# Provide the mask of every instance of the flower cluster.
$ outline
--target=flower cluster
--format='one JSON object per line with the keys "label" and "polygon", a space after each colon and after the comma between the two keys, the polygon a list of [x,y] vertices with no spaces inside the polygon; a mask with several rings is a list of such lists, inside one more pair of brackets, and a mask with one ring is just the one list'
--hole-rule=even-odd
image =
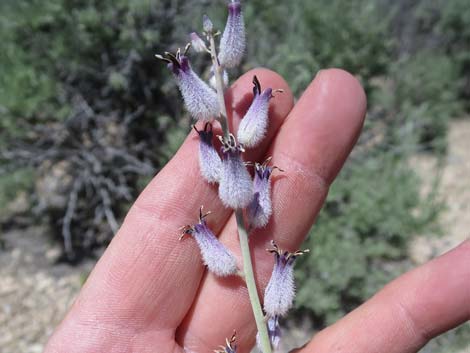
{"label": "flower cluster", "polygon": [[[262,87],[259,77],[253,76],[253,98],[250,106],[241,121],[236,133],[229,131],[225,109],[224,88],[228,83],[227,70],[236,67],[241,62],[245,49],[245,32],[240,0],[232,0],[228,5],[228,16],[225,28],[221,37],[218,55],[215,40],[220,33],[214,30],[213,22],[205,15],[203,19],[203,35],[194,32],[190,34],[191,43],[186,46],[182,53],[180,49],[174,54],[167,52],[156,57],[165,62],[174,76],[188,111],[195,120],[203,123],[203,129],[193,126],[199,137],[199,164],[201,176],[209,183],[217,185],[219,198],[224,206],[234,210],[237,220],[243,260],[243,272],[239,270],[235,257],[217,238],[208,226],[206,219],[209,213],[204,214],[201,207],[197,224],[183,226],[181,236],[190,235],[198,245],[203,262],[211,273],[221,277],[241,274],[245,281],[252,284],[247,286],[251,296],[257,295],[253,271],[246,271],[245,266],[251,266],[248,242],[248,233],[255,229],[266,227],[273,213],[271,177],[275,169],[282,170],[272,165],[270,156],[262,163],[245,161],[243,157],[245,150],[258,147],[266,137],[269,127],[269,106],[274,93],[283,91],[269,87]],[[275,261],[271,277],[264,294],[264,309],[265,317],[260,318],[263,309],[257,303],[259,311],[254,307],[258,328],[257,342],[263,353],[269,353],[279,345],[281,335],[280,331],[279,320],[292,306],[295,294],[293,267],[296,257],[307,251],[300,251],[291,253],[280,250],[273,240],[270,252],[274,253]],[[192,70],[187,53],[191,47],[198,53],[210,53],[212,65],[210,69],[211,75],[207,83]],[[227,353],[236,353],[235,333],[218,352]],[[214,136],[213,127],[218,122],[222,128],[224,135]],[[250,172],[253,167],[253,177]]]}

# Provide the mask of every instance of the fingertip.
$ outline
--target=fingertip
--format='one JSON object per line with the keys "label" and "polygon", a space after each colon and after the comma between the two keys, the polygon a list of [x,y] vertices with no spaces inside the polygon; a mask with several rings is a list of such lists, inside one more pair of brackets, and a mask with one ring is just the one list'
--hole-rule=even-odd
{"label": "fingertip", "polygon": [[366,98],[364,90],[357,79],[349,73],[340,69],[326,69],[319,72],[300,98],[279,132],[282,138],[278,138],[277,144],[284,140],[297,142],[284,144],[282,148],[285,155],[290,156],[305,166],[314,166],[317,173],[329,184],[333,181],[356,142],[362,128],[366,111]]}
{"label": "fingertip", "polygon": [[331,95],[330,96],[335,98],[349,112],[348,116],[356,121],[361,128],[365,118],[367,107],[367,99],[366,94],[359,80],[353,75],[347,71],[337,68],[330,68],[328,69],[320,70],[317,74],[311,86],[315,84],[321,86],[320,90],[327,94],[333,90],[338,93],[335,96]]}

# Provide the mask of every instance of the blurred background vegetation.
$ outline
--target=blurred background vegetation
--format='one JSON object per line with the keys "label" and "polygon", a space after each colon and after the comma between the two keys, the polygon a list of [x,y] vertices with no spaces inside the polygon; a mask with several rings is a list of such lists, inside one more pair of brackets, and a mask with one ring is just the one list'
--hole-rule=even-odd
{"label": "blurred background vegetation", "polygon": [[[63,258],[73,263],[90,256],[108,243],[130,205],[144,185],[175,152],[188,130],[190,122],[184,111],[176,88],[166,68],[155,60],[153,54],[185,45],[189,31],[201,29],[200,18],[206,11],[221,29],[226,17],[223,1],[127,0],[1,0],[0,5],[0,68],[0,223],[3,230],[46,223],[54,239],[63,246]],[[250,0],[244,4],[248,38],[247,54],[239,73],[255,66],[269,67],[283,75],[298,97],[319,69],[339,66],[357,75],[368,93],[368,119],[358,145],[335,184],[305,246],[313,250],[313,255],[300,259],[297,270],[299,282],[298,313],[308,314],[319,328],[336,320],[370,296],[388,281],[411,266],[406,254],[411,236],[437,226],[436,219],[443,205],[432,191],[424,195],[420,191],[420,181],[408,161],[412,154],[423,151],[440,156],[445,154],[447,146],[446,134],[451,119],[467,114],[470,106],[470,7],[467,0],[412,1],[360,0],[298,0],[294,1]],[[443,346],[462,345],[470,336],[469,330],[462,329]],[[201,70],[204,63],[196,59],[196,66]]]}

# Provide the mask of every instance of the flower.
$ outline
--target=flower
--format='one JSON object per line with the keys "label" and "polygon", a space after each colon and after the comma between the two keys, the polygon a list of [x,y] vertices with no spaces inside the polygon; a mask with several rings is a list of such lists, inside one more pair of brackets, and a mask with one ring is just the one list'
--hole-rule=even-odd
{"label": "flower", "polygon": [[212,128],[212,124],[206,123],[203,130],[199,130],[194,126],[195,131],[199,134],[200,141],[199,146],[199,163],[201,174],[209,183],[215,183],[219,181],[222,167],[222,163],[220,158],[212,143],[213,135]]}
{"label": "flower", "polygon": [[203,39],[195,32],[191,32],[190,35],[191,43],[191,47],[197,52],[206,52],[209,50],[208,49]]}
{"label": "flower", "polygon": [[292,305],[295,295],[295,290],[293,269],[293,265],[296,257],[308,252],[308,250],[293,252],[295,253],[284,252],[272,241],[273,249],[269,249],[268,251],[274,254],[275,258],[274,266],[270,280],[265,290],[264,301],[264,309],[269,317],[281,316],[285,315]]}
{"label": "flower", "polygon": [[183,54],[181,54],[179,48],[176,55],[166,52],[164,57],[160,55],[156,55],[157,58],[168,63],[168,67],[173,73],[187,109],[194,119],[198,120],[209,121],[218,117],[220,111],[216,92],[212,89],[192,70],[186,53],[190,46],[188,43]]}
{"label": "flower", "polygon": [[212,33],[213,29],[213,24],[209,17],[205,14],[203,16],[203,28],[204,32],[208,34]]}
{"label": "flower", "polygon": [[263,164],[255,163],[255,169],[253,185],[253,189],[254,195],[253,199],[247,208],[247,217],[250,227],[255,228],[261,228],[267,225],[272,214],[271,189],[271,184],[270,179],[273,169],[277,168],[282,171],[279,167],[271,167],[267,165],[271,161],[271,156]]}
{"label": "flower", "polygon": [[[238,140],[244,147],[249,148],[255,147],[262,141],[265,136],[267,131],[268,121],[269,100],[273,97],[273,89],[268,88],[261,92],[261,87],[258,79],[255,75],[253,79],[254,89],[253,87],[254,98],[251,105],[240,123],[237,135]],[[280,89],[275,91],[281,91]]]}
{"label": "flower", "polygon": [[244,151],[243,147],[236,143],[235,138],[231,133],[227,138],[224,139],[218,136],[222,143],[222,152],[223,156],[222,163],[222,170],[219,182],[219,197],[225,206],[230,208],[237,209],[245,208],[251,201],[253,197],[253,189],[251,177],[247,170],[244,162],[241,157],[241,152]]}
{"label": "flower", "polygon": [[220,63],[223,67],[230,68],[236,67],[240,62],[243,56],[245,49],[245,32],[243,16],[241,10],[241,3],[237,0],[232,0],[228,5],[228,10],[229,12],[226,24],[220,43],[220,51],[218,57]]}
{"label": "flower", "polygon": [[226,339],[226,343],[225,346],[220,346],[221,349],[220,350],[216,350],[215,353],[236,353],[237,351],[237,346],[234,344],[236,340],[236,332],[234,332],[231,337],[230,339]]}
{"label": "flower", "polygon": [[200,249],[203,260],[205,264],[211,272],[218,276],[224,277],[235,274],[238,270],[235,257],[231,254],[215,236],[206,223],[205,219],[210,213],[203,214],[201,206],[199,217],[199,223],[193,226],[188,225],[181,228],[183,231],[180,237],[180,239],[187,234],[192,235],[196,241]]}
{"label": "flower", "polygon": [[[270,317],[267,322],[268,335],[269,335],[270,340],[272,348],[275,350],[279,347],[279,345],[281,337],[281,329],[279,323],[279,317],[277,316],[273,316],[275,317]],[[261,350],[262,345],[261,345],[259,333],[258,333],[256,337],[257,345],[260,349]]]}

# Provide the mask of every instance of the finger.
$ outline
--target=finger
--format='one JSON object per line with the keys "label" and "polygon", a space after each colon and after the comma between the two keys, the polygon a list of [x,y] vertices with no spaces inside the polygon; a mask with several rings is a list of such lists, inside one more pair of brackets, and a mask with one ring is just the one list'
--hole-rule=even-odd
{"label": "finger", "polygon": [[[195,132],[191,132],[175,156],[144,190],[127,216],[120,230],[90,276],[79,297],[54,337],[75,337],[74,341],[85,346],[97,345],[86,338],[90,331],[94,331],[92,337],[99,338],[101,345],[111,344],[115,345],[142,330],[173,335],[172,330],[178,326],[186,313],[193,299],[204,270],[196,244],[191,240],[179,242],[178,237],[178,228],[186,224],[196,224],[199,207],[203,204],[206,209],[217,211],[210,220],[212,229],[217,233],[223,226],[231,212],[223,207],[217,196],[217,189],[201,179],[198,164],[198,138]],[[285,81],[276,73],[263,69],[256,69],[242,76],[228,93],[229,113],[233,109],[233,119],[240,119],[239,114],[245,112],[250,104],[249,95],[252,90],[252,78],[255,73],[264,84],[283,88],[286,93],[271,101],[272,124],[277,128],[293,106],[293,98]],[[77,325],[83,326],[79,331],[84,340],[77,340]],[[57,342],[61,343],[59,339],[52,338]]]}
{"label": "finger", "polygon": [[[362,126],[366,107],[365,95],[359,83],[349,74],[340,70],[327,70],[319,73],[281,126],[270,150],[273,164],[282,168],[286,171],[274,178],[272,191],[273,215],[267,227],[250,235],[250,244],[260,295],[269,278],[273,264],[273,257],[265,251],[271,239],[275,240],[281,248],[293,251],[297,249],[307,233],[326,196],[330,184],[337,174],[356,141]],[[209,274],[205,278],[193,308],[178,331],[177,338],[182,345],[196,352],[206,352],[223,342],[225,336],[229,336],[234,329],[238,332],[240,352],[248,352],[254,343],[256,328],[245,285],[241,281],[221,280]],[[236,254],[240,254],[237,234],[236,223],[233,217],[225,226],[220,238]],[[216,318],[217,325],[212,324]]]}
{"label": "finger", "polygon": [[296,352],[303,353],[323,353],[347,351],[349,353],[415,353],[432,338],[458,325],[470,320],[470,240],[467,240],[458,247],[446,254],[400,277],[388,285],[367,302],[335,324],[316,335],[312,341],[303,349]]}

